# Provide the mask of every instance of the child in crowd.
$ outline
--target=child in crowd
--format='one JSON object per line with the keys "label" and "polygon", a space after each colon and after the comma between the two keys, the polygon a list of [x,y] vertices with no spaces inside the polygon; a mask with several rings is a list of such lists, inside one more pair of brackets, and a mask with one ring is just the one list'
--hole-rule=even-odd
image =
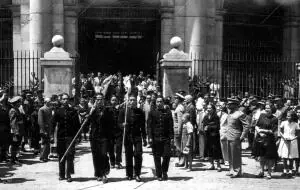
{"label": "child in crowd", "polygon": [[192,153],[193,147],[192,148],[193,142],[193,126],[190,121],[190,114],[187,113],[182,116],[183,121],[182,136],[182,150],[185,157],[185,168],[189,170],[187,171],[192,171],[192,161],[193,157]]}
{"label": "child in crowd", "polygon": [[291,111],[290,110],[287,114],[287,120],[282,122],[280,125],[279,130],[279,135],[281,139],[278,150],[279,158],[280,156],[283,160],[284,167],[282,176],[285,177],[292,177],[293,162],[297,160],[299,156],[298,149],[298,145],[296,133],[297,130],[300,130],[299,125],[297,122],[297,116],[295,112]]}

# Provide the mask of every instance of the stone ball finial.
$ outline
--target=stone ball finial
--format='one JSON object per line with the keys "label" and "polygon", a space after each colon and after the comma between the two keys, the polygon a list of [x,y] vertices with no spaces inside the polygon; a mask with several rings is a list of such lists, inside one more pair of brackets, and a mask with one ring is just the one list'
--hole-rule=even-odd
{"label": "stone ball finial", "polygon": [[52,43],[54,47],[58,47],[61,48],[63,46],[64,42],[64,38],[60,35],[55,35],[54,37],[53,35],[52,42]]}
{"label": "stone ball finial", "polygon": [[181,38],[177,36],[175,36],[171,38],[170,43],[171,47],[176,49],[180,49],[179,48],[182,44],[183,43]]}

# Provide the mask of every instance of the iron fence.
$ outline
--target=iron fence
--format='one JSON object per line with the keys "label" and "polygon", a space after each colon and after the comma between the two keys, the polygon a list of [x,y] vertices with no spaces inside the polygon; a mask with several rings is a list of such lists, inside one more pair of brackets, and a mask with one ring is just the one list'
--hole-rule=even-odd
{"label": "iron fence", "polygon": [[191,82],[190,88],[193,93],[201,92],[203,93],[217,92],[220,97],[229,97],[229,96],[242,94],[246,92],[262,97],[266,97],[270,95],[277,95],[285,98],[294,99],[298,98],[298,83],[297,76],[296,61],[293,61],[276,56],[252,56],[237,54],[233,54],[229,55],[225,55],[222,59],[211,60],[193,59],[194,70],[193,72],[195,75]]}
{"label": "iron fence", "polygon": [[33,91],[42,88],[40,85],[41,73],[40,60],[41,56],[41,52],[35,51],[12,51],[8,49],[0,49],[0,84],[1,88],[7,90],[11,96],[12,95],[20,94],[21,91],[26,89],[33,90]]}

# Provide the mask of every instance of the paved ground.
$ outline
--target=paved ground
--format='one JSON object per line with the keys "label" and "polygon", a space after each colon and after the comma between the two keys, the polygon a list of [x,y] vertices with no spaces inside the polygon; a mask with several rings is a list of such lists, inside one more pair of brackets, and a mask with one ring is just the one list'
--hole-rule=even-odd
{"label": "paved ground", "polygon": [[[257,173],[257,164],[253,159],[249,159],[246,151],[243,155],[243,169],[244,173],[243,178],[231,179],[225,176],[226,171],[220,173],[214,171],[206,170],[208,163],[195,160],[194,165],[194,171],[190,172],[174,167],[176,159],[172,157],[171,161],[168,181],[159,182],[153,178],[153,161],[151,156],[149,150],[145,150],[142,172],[142,182],[128,181],[125,180],[125,169],[119,170],[113,169],[109,175],[109,183],[105,184],[101,182],[97,182],[93,176],[93,170],[92,161],[89,143],[85,142],[77,146],[77,152],[75,162],[75,175],[72,176],[74,181],[70,183],[58,180],[58,165],[57,161],[51,161],[47,163],[40,163],[38,159],[31,154],[24,155],[23,166],[12,166],[2,163],[0,165],[0,177],[7,180],[7,184],[0,184],[0,190],[10,190],[14,189],[43,190],[67,189],[74,190],[113,189],[123,190],[128,189],[154,190],[155,189],[178,189],[193,190],[197,189],[206,190],[225,189],[248,190],[259,189],[286,190],[290,189],[293,190],[300,189],[300,178],[288,179],[284,179],[280,177],[281,173],[277,172],[273,174],[273,179],[269,180],[265,179],[258,179],[253,175]],[[229,168],[223,167],[227,170]]]}

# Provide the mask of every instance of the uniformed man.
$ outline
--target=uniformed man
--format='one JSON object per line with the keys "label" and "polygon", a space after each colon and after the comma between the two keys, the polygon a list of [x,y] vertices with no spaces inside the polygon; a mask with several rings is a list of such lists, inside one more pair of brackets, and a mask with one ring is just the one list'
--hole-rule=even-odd
{"label": "uniformed man", "polygon": [[50,131],[52,123],[52,110],[50,106],[50,98],[45,98],[44,102],[44,106],[39,109],[38,114],[38,123],[40,128],[41,142],[41,152],[40,159],[43,163],[44,162],[48,161],[48,156],[50,152]]}
{"label": "uniformed man", "polygon": [[123,168],[121,163],[122,161],[122,143],[123,131],[122,129],[118,124],[119,109],[117,105],[118,101],[117,97],[112,95],[109,108],[110,113],[112,113],[113,117],[113,123],[111,127],[110,125],[110,130],[111,130],[113,134],[112,138],[110,142],[109,151],[110,163],[112,168],[118,167],[117,168],[117,169],[121,169]]}
{"label": "uniformed man", "polygon": [[10,148],[11,156],[11,161],[10,159],[11,164],[16,164],[20,163],[18,159],[17,158],[17,153],[22,140],[22,136],[23,136],[25,132],[24,127],[24,121],[22,116],[19,110],[20,104],[21,106],[22,97],[18,96],[14,96],[10,101],[11,105],[12,103],[12,108],[10,109],[9,114],[11,134],[12,139],[11,142]]}
{"label": "uniformed man", "polygon": [[232,178],[240,177],[242,174],[242,168],[241,147],[241,143],[244,139],[249,130],[249,126],[250,126],[245,114],[242,112],[238,110],[239,102],[239,100],[234,98],[228,98],[227,108],[228,110],[228,114],[225,120],[223,125],[224,133],[224,140],[226,139],[227,143],[227,147],[229,163],[229,170],[231,171],[226,175]]}
{"label": "uniformed man", "polygon": [[108,151],[109,139],[110,141],[113,132],[109,129],[113,124],[113,115],[109,111],[109,109],[105,107],[104,102],[104,98],[103,94],[98,94],[96,97],[96,101],[90,112],[90,120],[91,124],[90,137],[90,141],[93,159],[94,171],[94,175],[97,179],[97,181],[101,181],[104,183],[108,182],[107,176],[110,172],[109,159],[107,155]]}
{"label": "uniformed man", "polygon": [[[53,128],[57,125],[57,150],[58,156],[60,161],[80,127],[79,118],[77,112],[74,108],[69,105],[69,94],[62,94],[61,105],[54,114],[53,119],[54,122],[52,126]],[[74,172],[74,165],[73,160],[74,162],[75,148],[75,144],[73,144],[70,149],[65,158],[59,164],[59,180],[64,180],[67,176],[67,182],[72,182],[71,176]],[[52,127],[51,134],[54,131]]]}
{"label": "uniformed man", "polygon": [[[174,136],[173,122],[171,110],[164,107],[163,97],[158,97],[156,100],[156,109],[150,111],[148,122],[149,139],[150,145],[152,142],[152,149],[154,160],[156,171],[156,175],[159,181],[165,180],[169,179],[167,174],[169,166],[170,159],[171,153],[171,140],[173,140]],[[161,160],[162,157],[162,162]]]}
{"label": "uniformed man", "polygon": [[[128,107],[127,112],[126,108],[121,110],[119,114],[118,121],[119,125],[125,128],[124,138],[124,142],[126,162],[126,175],[128,180],[133,180],[133,168],[135,173],[135,179],[137,182],[141,182],[140,174],[141,176],[142,158],[142,154],[143,152],[142,145],[147,146],[146,136],[145,121],[145,116],[143,112],[140,108],[137,108],[137,100],[135,95],[131,94],[129,97]],[[135,162],[133,167],[133,156]],[[127,118],[125,122],[125,117]],[[125,115],[126,112],[126,116]]]}

